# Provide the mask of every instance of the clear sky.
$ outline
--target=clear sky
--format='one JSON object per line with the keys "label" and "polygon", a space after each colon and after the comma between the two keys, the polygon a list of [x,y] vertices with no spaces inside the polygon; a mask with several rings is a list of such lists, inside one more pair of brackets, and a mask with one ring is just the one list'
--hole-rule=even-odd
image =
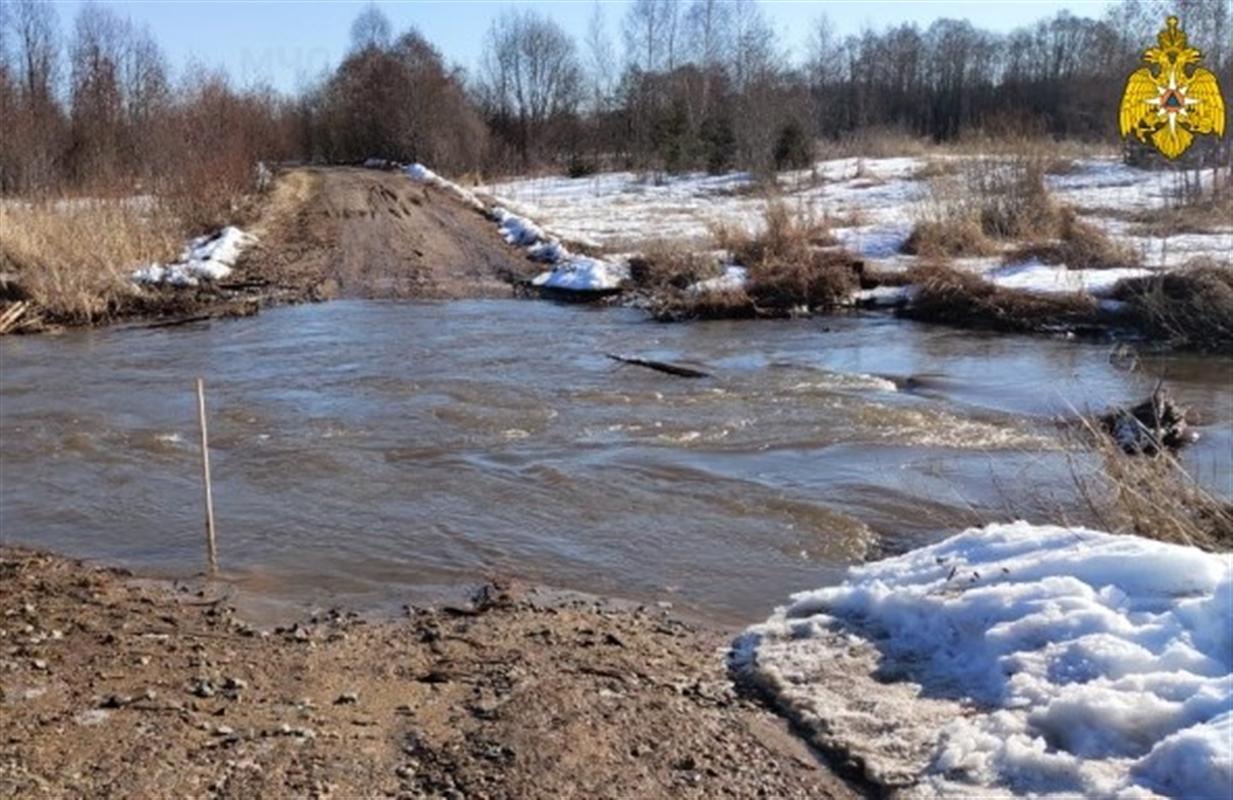
{"label": "clear sky", "polygon": [[[367,0],[311,2],[300,0],[131,0],[104,3],[138,24],[147,24],[177,70],[192,62],[225,67],[240,86],[263,82],[288,92],[337,64],[348,46],[350,21],[367,5]],[[795,58],[803,55],[816,18],[824,13],[840,35],[911,21],[925,27],[938,17],[967,18],[978,27],[1004,32],[1066,9],[1080,16],[1099,16],[1109,4],[1108,0],[984,0],[874,0],[822,2],[799,0],[763,0],[762,8]],[[477,63],[487,27],[505,6],[531,6],[551,17],[581,42],[594,6],[594,0],[553,0],[537,2],[495,2],[491,0],[412,0],[408,2],[378,1],[397,32],[415,25],[454,63],[470,69]],[[627,0],[601,0],[610,36],[620,52],[620,21],[627,8]],[[68,35],[81,0],[56,0],[63,32]]]}

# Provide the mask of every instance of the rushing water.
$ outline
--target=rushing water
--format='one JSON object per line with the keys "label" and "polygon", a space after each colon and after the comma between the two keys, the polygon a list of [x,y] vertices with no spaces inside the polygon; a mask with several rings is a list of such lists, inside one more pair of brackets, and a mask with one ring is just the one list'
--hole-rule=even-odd
{"label": "rushing water", "polygon": [[[967,524],[1012,516],[1081,519],[1069,469],[1075,457],[1058,447],[1057,414],[1145,397],[1159,375],[1204,418],[1203,439],[1186,457],[1205,482],[1230,494],[1233,430],[1230,360],[1170,356],[1131,373],[1110,363],[1108,347],[1034,337],[992,336],[871,316],[794,321],[654,325],[637,312],[512,301],[417,304],[348,301],[275,310],[241,321],[155,330],[111,330],[0,340],[0,523],[4,539],[171,575],[190,575],[202,565],[202,511],[193,378],[206,377],[221,560],[231,580],[273,603],[392,607],[493,573],[637,599],[667,599],[717,621],[757,619],[789,592],[833,582],[844,566],[873,552],[904,549]],[[686,380],[607,360],[613,351],[692,363],[715,373],[712,379]]]}

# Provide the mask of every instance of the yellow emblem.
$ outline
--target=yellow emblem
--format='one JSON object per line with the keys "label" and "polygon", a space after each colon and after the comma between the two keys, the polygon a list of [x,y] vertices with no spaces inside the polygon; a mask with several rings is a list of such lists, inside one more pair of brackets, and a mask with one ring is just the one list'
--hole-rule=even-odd
{"label": "yellow emblem", "polygon": [[1127,82],[1120,109],[1120,130],[1123,137],[1133,134],[1143,143],[1150,134],[1152,144],[1167,158],[1176,159],[1190,147],[1196,134],[1212,134],[1222,138],[1226,121],[1224,102],[1215,74],[1197,64],[1202,60],[1202,52],[1188,46],[1186,33],[1180,28],[1177,16],[1168,16],[1165,27],[1157,36],[1158,45],[1145,51],[1143,61],[1158,68],[1154,74],[1149,67],[1142,67],[1131,74]]}

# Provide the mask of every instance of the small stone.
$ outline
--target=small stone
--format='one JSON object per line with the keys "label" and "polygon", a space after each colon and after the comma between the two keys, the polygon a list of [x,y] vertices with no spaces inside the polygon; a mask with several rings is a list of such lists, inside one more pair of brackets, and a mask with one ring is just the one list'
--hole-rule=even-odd
{"label": "small stone", "polygon": [[354,691],[348,691],[341,694],[335,701],[335,705],[345,705],[358,703],[358,693]]}
{"label": "small stone", "polygon": [[197,697],[205,698],[214,697],[215,691],[210,681],[206,679],[199,679],[193,683],[190,692]]}
{"label": "small stone", "polygon": [[44,671],[48,669],[48,665],[46,661],[42,659],[33,659],[31,662],[32,667],[37,670]]}

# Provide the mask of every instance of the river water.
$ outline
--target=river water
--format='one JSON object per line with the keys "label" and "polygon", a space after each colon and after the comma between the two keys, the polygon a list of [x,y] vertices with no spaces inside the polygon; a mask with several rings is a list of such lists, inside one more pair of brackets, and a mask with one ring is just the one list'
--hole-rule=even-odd
{"label": "river water", "polygon": [[[1084,460],[1059,445],[1058,414],[1144,398],[1160,376],[1203,417],[1202,438],[1185,459],[1206,484],[1233,495],[1233,362],[1180,355],[1149,359],[1135,372],[1111,362],[1108,346],[1034,337],[997,336],[914,324],[879,315],[787,322],[650,323],[640,312],[517,301],[470,301],[439,304],[342,301],[272,310],[248,319],[156,330],[106,330],[0,340],[0,527],[4,539],[168,576],[188,576],[202,569],[202,510],[193,379],[206,377],[221,561],[227,578],[270,610],[339,604],[376,610],[429,599],[494,573],[606,595],[673,602],[678,608],[727,625],[761,618],[790,592],[833,582],[854,561],[919,545],[970,524],[1018,516],[1039,521],[1086,521],[1070,475]],[[612,362],[605,351],[687,362],[714,373],[711,379],[687,380]]]}

